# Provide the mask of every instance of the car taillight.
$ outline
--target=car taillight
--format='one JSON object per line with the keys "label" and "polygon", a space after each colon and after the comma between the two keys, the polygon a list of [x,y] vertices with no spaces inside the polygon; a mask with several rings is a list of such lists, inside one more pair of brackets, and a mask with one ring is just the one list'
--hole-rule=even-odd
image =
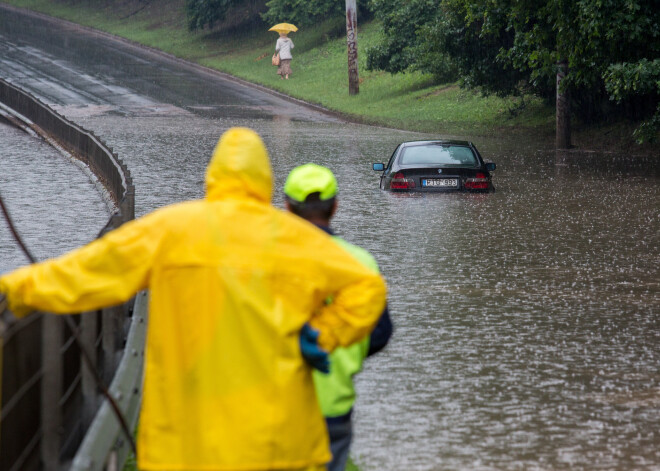
{"label": "car taillight", "polygon": [[475,190],[480,189],[488,189],[489,185],[488,180],[485,173],[481,172],[477,172],[475,177],[466,179],[464,187],[467,189],[471,189]]}
{"label": "car taillight", "polygon": [[393,189],[408,189],[415,188],[414,180],[410,178],[406,178],[402,172],[397,172],[393,177],[391,181],[390,188]]}

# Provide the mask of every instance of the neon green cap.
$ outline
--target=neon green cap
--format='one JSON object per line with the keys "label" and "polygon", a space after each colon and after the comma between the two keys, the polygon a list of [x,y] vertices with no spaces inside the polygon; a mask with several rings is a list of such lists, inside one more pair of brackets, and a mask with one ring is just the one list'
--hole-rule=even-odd
{"label": "neon green cap", "polygon": [[334,197],[337,193],[337,182],[335,177],[331,170],[326,167],[311,163],[307,163],[293,169],[288,176],[284,186],[284,193],[290,198],[298,202],[304,202],[309,194],[320,192],[320,199],[325,201]]}

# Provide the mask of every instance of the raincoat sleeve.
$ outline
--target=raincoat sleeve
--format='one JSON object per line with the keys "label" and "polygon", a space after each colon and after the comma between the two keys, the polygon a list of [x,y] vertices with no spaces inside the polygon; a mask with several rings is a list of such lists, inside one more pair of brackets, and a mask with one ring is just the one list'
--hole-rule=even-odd
{"label": "raincoat sleeve", "polygon": [[383,311],[386,301],[386,285],[384,280],[377,272],[366,267],[352,256],[342,249],[338,248],[342,255],[326,252],[326,260],[333,260],[328,269],[330,281],[336,291],[332,294],[333,302],[324,306],[320,310],[310,321],[310,325],[320,332],[318,342],[320,347],[329,352],[333,351],[338,346],[347,346],[362,339],[370,333]]}
{"label": "raincoat sleeve", "polygon": [[34,310],[40,310],[56,313],[69,313],[90,310],[121,303],[147,286],[151,262],[158,245],[156,226],[157,222],[153,216],[130,222],[91,243],[57,258],[21,268],[0,277],[0,292],[5,293],[10,309],[17,317],[21,317]]}

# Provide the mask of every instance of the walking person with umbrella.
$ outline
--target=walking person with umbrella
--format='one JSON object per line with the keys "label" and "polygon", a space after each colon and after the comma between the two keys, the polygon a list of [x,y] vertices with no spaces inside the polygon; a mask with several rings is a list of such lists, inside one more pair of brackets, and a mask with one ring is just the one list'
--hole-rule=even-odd
{"label": "walking person with umbrella", "polygon": [[292,71],[290,66],[292,58],[291,50],[294,48],[294,43],[287,35],[288,33],[297,31],[297,27],[291,24],[285,23],[281,23],[269,29],[269,31],[274,31],[279,33],[279,37],[276,43],[275,49],[277,53],[279,53],[280,62],[278,66],[277,72],[281,77],[281,79],[288,79]]}

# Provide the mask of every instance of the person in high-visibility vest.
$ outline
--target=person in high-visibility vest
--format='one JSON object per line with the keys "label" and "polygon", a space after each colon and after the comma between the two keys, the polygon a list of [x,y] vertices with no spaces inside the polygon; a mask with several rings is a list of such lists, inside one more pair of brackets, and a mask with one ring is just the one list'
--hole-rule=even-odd
{"label": "person in high-visibility vest", "polygon": [[[374,330],[361,341],[348,347],[337,348],[330,356],[329,374],[315,369],[313,377],[322,411],[326,418],[333,457],[327,471],[343,471],[347,464],[352,436],[352,422],[351,418],[356,395],[353,378],[362,368],[362,364],[365,358],[383,349],[390,339],[393,325],[386,305]],[[337,184],[335,176],[329,168],[311,163],[294,168],[289,174],[284,186],[287,209],[331,235],[336,242],[367,267],[375,272],[379,271],[378,264],[372,255],[363,248],[349,243],[335,234],[330,227],[330,222],[337,208]]]}
{"label": "person in high-visibility vest", "polygon": [[[150,289],[143,395],[138,431],[138,469],[143,470],[323,470],[331,457],[324,417],[320,411],[308,362],[323,366],[328,351],[359,341],[373,329],[386,303],[386,282],[340,247],[332,238],[299,218],[271,205],[272,177],[268,153],[259,135],[246,128],[231,128],[223,134],[216,147],[206,173],[206,198],[165,207],[128,223],[85,246],[61,257],[18,269],[0,277],[0,293],[5,294],[11,311],[21,317],[33,310],[57,313],[89,311],[126,301],[142,289]],[[334,303],[324,303],[331,296]]]}

